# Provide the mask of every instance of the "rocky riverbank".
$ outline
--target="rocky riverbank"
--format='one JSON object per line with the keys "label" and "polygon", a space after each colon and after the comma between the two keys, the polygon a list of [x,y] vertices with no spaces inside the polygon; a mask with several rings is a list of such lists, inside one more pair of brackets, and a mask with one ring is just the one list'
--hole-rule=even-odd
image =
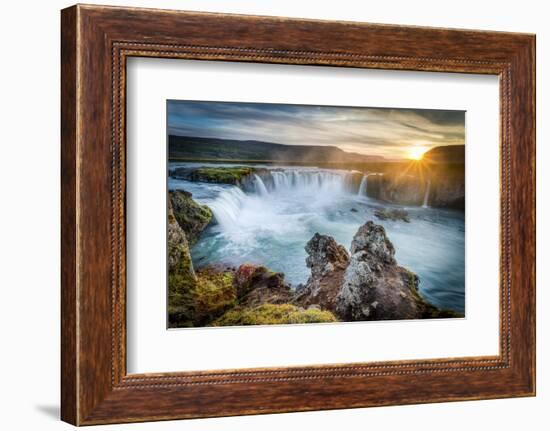
{"label": "rocky riverbank", "polygon": [[307,254],[306,264],[311,273],[307,283],[294,289],[286,282],[284,274],[275,272],[263,266],[243,262],[239,267],[217,265],[194,270],[189,249],[213,218],[208,208],[195,202],[189,192],[170,192],[168,215],[168,230],[169,304],[169,327],[245,325],[400,319],[411,319],[459,316],[453,312],[440,310],[427,302],[418,291],[419,278],[416,274],[398,265],[395,256],[395,250],[383,227],[369,220],[358,229],[348,250],[329,236],[316,233],[305,246]]}

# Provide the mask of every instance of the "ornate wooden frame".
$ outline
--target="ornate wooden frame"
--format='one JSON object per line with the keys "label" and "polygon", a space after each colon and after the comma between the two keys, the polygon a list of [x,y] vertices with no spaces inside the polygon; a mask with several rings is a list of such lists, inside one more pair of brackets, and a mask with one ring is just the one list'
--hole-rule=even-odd
{"label": "ornate wooden frame", "polygon": [[[62,328],[62,378],[61,419],[76,425],[359,407],[535,395],[535,35],[261,17],[77,5],[62,11],[61,45],[62,49]],[[500,352],[499,356],[279,368],[127,375],[125,362],[125,136],[126,58],[135,56],[350,67],[492,74],[500,76],[501,136],[501,249]]]}

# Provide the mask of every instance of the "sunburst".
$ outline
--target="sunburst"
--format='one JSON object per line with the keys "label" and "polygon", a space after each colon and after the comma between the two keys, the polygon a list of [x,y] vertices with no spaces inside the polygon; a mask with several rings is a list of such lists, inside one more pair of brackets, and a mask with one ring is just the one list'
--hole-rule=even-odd
{"label": "sunburst", "polygon": [[408,151],[408,155],[409,159],[416,160],[421,160],[424,154],[427,150],[427,147],[419,146],[415,146],[417,147],[411,147]]}

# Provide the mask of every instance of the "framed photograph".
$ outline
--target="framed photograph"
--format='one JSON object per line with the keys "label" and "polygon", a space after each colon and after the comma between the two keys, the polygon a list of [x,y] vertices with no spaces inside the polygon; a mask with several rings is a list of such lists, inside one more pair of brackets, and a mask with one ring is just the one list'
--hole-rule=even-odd
{"label": "framed photograph", "polygon": [[82,425],[528,396],[535,395],[535,35],[80,5],[62,10],[62,338],[62,420]]}

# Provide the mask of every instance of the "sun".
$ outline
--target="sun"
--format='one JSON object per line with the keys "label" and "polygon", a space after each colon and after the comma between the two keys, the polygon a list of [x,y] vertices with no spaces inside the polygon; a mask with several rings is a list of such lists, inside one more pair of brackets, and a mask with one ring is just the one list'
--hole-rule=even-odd
{"label": "sun", "polygon": [[427,147],[418,146],[416,147],[411,147],[408,151],[408,158],[414,160],[421,160],[424,154],[427,150]]}

